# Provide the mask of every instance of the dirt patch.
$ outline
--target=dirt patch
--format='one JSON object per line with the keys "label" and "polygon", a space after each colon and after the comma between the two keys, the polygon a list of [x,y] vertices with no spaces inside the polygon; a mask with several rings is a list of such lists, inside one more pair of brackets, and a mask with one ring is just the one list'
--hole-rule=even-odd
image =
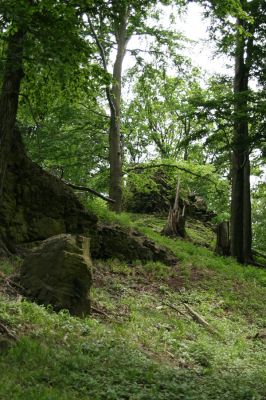
{"label": "dirt patch", "polygon": [[190,275],[189,280],[192,284],[195,283],[205,280],[215,275],[216,274],[212,271],[206,268],[205,269],[201,268],[201,269],[194,267],[192,267],[190,271]]}

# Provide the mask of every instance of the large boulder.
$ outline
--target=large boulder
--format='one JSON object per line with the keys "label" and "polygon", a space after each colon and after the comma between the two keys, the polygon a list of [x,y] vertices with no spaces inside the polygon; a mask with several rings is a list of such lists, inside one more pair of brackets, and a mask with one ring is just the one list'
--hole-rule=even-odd
{"label": "large boulder", "polygon": [[119,225],[98,224],[97,232],[93,239],[91,253],[93,258],[99,258],[103,259],[114,258],[130,262],[136,260],[140,260],[145,262],[150,261],[159,261],[167,265],[174,265],[178,261],[174,254],[168,249],[157,244],[136,230],[122,227]]}
{"label": "large boulder", "polygon": [[95,229],[97,222],[97,217],[83,206],[72,189],[59,179],[45,171],[27,157],[19,130],[15,129],[12,149],[7,168],[2,195],[0,199],[0,237],[11,252],[13,252],[12,245],[17,244],[47,239],[52,236],[64,233],[70,233],[90,235]]}
{"label": "large boulder", "polygon": [[88,314],[90,310],[90,304],[89,293],[92,281],[90,252],[89,247],[89,239],[83,236],[67,234],[62,234],[50,238],[44,241],[30,252],[25,259],[21,268],[21,284],[25,291],[26,296],[40,304],[53,306],[54,310],[68,309],[71,314],[81,316]]}

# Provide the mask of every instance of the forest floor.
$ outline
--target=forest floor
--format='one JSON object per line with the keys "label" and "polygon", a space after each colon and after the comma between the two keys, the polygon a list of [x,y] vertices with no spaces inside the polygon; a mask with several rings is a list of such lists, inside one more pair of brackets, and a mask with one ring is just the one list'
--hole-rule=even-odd
{"label": "forest floor", "polygon": [[[124,214],[118,219],[121,224],[137,227],[156,242],[169,247],[176,255],[179,261],[176,266],[168,267],[157,262],[144,265],[137,261],[130,265],[116,260],[94,262],[94,285],[92,289],[92,315],[84,319],[72,318],[66,310],[56,314],[52,309],[39,306],[24,299],[12,288],[12,275],[19,270],[19,260],[1,260],[0,272],[0,400],[11,400],[193,400],[223,399],[236,400],[266,400],[266,271],[248,266],[243,267],[229,258],[218,257],[213,254],[214,235],[211,228],[195,221],[189,221],[188,233],[191,240],[172,239],[163,237],[159,234],[164,220],[158,217]],[[17,339],[3,340],[8,335],[14,335]],[[1,323],[9,329],[4,335]]]}

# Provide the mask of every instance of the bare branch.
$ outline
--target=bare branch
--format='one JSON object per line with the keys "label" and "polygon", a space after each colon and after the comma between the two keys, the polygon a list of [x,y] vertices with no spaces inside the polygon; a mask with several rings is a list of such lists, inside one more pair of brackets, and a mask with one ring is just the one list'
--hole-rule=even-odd
{"label": "bare branch", "polygon": [[116,201],[98,192],[93,189],[83,186],[76,185],[71,183],[64,180],[62,180],[66,185],[72,188],[77,190],[84,191],[91,193],[96,196],[104,200],[105,201],[112,203],[116,203],[114,202]]}

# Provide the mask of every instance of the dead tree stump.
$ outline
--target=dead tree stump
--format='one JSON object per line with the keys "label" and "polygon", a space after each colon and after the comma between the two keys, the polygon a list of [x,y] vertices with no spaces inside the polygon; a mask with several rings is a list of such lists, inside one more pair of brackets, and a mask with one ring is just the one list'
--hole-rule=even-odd
{"label": "dead tree stump", "polygon": [[229,256],[230,254],[230,226],[229,221],[224,221],[220,223],[219,223],[217,227],[217,239],[215,252],[220,255],[225,256]]}
{"label": "dead tree stump", "polygon": [[165,226],[162,231],[162,235],[163,234],[167,236],[180,236],[184,238],[186,236],[185,227],[185,206],[184,204],[181,208],[180,205],[179,197],[180,198],[179,194],[180,190],[180,180],[178,180],[178,184],[177,184],[175,200],[173,207],[171,205],[169,212],[167,222]]}

